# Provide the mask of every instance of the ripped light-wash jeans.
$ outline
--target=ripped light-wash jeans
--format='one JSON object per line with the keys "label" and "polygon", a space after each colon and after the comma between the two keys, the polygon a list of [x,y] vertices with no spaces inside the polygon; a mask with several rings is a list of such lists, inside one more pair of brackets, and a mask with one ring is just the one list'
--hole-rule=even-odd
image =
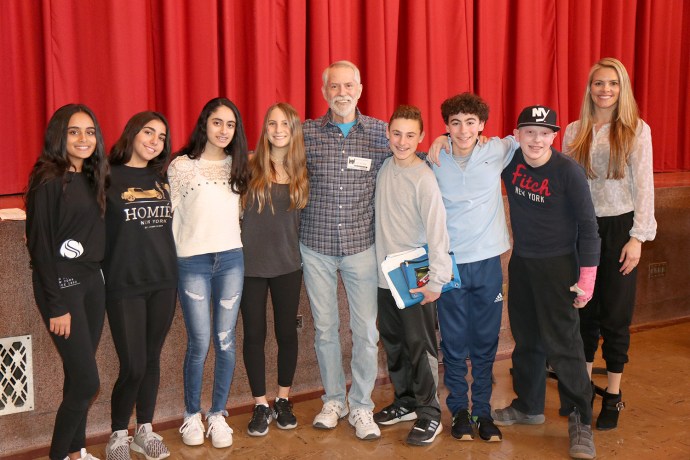
{"label": "ripped light-wash jeans", "polygon": [[187,330],[188,340],[183,372],[184,386],[185,417],[201,412],[201,396],[204,365],[208,353],[212,329],[215,355],[214,379],[211,406],[207,415],[221,413],[227,417],[226,405],[235,367],[236,357],[236,326],[239,310],[244,278],[244,268],[242,247],[222,252],[197,255],[189,257],[178,257],[179,278],[178,293]]}

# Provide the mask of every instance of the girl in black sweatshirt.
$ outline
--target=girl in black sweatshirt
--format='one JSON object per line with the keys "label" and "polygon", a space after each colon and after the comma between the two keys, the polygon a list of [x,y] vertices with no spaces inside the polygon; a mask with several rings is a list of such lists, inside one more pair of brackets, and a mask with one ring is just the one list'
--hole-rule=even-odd
{"label": "girl in black sweatshirt", "polygon": [[[110,327],[120,364],[120,371],[111,397],[111,427],[113,432],[106,448],[106,460],[130,459],[129,448],[144,455],[149,459],[162,459],[171,455],[160,436],[153,432],[151,424],[156,402],[160,376],[160,354],[174,316],[177,278],[176,252],[172,232],[172,221],[169,186],[165,170],[171,151],[167,120],[160,113],[148,111],[136,114],[127,123],[122,134],[110,151],[111,177],[107,192],[105,277],[107,289],[107,310]],[[134,439],[128,436],[129,420],[136,405],[136,424]]]}
{"label": "girl in black sweatshirt", "polygon": [[40,312],[63,362],[64,376],[63,399],[57,412],[49,456],[52,460],[73,459],[98,460],[85,450],[85,432],[88,407],[100,385],[95,355],[102,329],[104,317],[105,291],[101,267],[105,246],[105,187],[108,171],[102,134],[98,122],[90,109],[80,104],[68,104],[57,110],[51,118],[46,129],[43,151],[32,169],[26,195],[27,220],[26,225],[27,243],[31,261],[34,294]]}

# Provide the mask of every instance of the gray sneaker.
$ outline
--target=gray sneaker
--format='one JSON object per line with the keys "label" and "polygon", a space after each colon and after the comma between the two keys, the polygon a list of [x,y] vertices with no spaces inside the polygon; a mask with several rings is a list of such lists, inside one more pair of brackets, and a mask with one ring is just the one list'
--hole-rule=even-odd
{"label": "gray sneaker", "polygon": [[137,425],[136,433],[130,446],[130,449],[145,456],[147,460],[161,460],[170,456],[170,453],[167,447],[163,442],[161,436],[152,431],[151,423],[146,423],[141,425]]}
{"label": "gray sneaker", "polygon": [[507,408],[493,410],[491,414],[495,425],[502,426],[507,426],[515,424],[521,424],[532,425],[543,424],[545,421],[545,417],[543,414],[531,415],[526,414],[519,411],[511,406],[505,407]]}
{"label": "gray sneaker", "polygon": [[569,453],[572,458],[583,459],[593,459],[596,457],[596,453],[591,426],[581,423],[579,411],[576,409],[569,415],[568,426],[570,445]]}
{"label": "gray sneaker", "polygon": [[130,452],[130,444],[132,441],[132,437],[128,436],[128,430],[120,430],[112,433],[106,446],[105,450],[106,456],[106,460],[131,460]]}

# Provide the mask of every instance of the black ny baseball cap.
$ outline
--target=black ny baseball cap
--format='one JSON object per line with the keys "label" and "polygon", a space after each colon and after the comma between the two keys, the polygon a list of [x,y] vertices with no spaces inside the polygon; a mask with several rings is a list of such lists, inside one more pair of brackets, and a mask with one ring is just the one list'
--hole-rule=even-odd
{"label": "black ny baseball cap", "polygon": [[555,111],[545,106],[536,105],[534,106],[529,106],[522,110],[517,121],[517,127],[520,128],[524,126],[542,126],[550,128],[555,132],[559,131],[560,128],[557,124],[557,115]]}

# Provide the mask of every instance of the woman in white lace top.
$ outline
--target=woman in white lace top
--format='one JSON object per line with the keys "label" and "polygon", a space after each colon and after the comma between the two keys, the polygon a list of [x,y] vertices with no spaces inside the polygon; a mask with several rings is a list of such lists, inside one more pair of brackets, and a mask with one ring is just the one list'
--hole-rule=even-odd
{"label": "woman in white lace top", "polygon": [[621,62],[613,58],[604,58],[595,64],[590,71],[579,120],[567,125],[562,148],[584,167],[588,177],[602,242],[600,265],[593,298],[585,308],[580,310],[581,328],[589,374],[601,334],[603,338],[602,350],[607,370],[608,384],[596,426],[600,431],[617,427],[619,411],[625,406],[621,400],[620,384],[630,342],[629,327],[632,319],[635,300],[637,265],[640,259],[642,243],[654,239],[656,232],[651,131],[649,126],[640,118],[627,71]]}

